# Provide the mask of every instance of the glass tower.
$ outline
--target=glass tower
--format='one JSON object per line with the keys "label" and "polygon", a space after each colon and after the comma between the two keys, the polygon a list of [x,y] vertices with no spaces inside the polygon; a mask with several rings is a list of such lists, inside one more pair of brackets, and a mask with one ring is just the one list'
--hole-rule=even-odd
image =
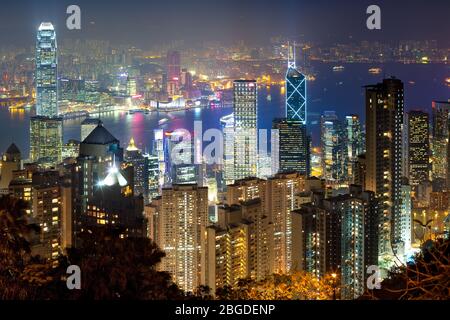
{"label": "glass tower", "polygon": [[448,167],[448,156],[447,154],[448,150],[449,128],[449,118],[450,102],[440,101],[433,101],[432,106],[432,176],[433,182],[442,181],[444,185],[444,188],[448,188],[448,176],[449,172]]}
{"label": "glass tower", "polygon": [[273,169],[274,173],[279,172],[297,172],[308,177],[310,173],[310,155],[309,144],[306,127],[306,77],[298,71],[296,67],[295,46],[288,45],[288,66],[286,76],[286,119],[275,119],[272,127],[275,131],[276,138],[272,141],[272,160],[274,164]]}
{"label": "glass tower", "polygon": [[273,122],[273,129],[278,130],[278,141],[272,147],[272,155],[277,158],[276,160],[278,164],[278,172],[298,172],[305,176],[309,176],[310,171],[309,150],[309,141],[306,131],[306,126],[299,121],[291,121],[284,119],[275,119]]}
{"label": "glass tower", "polygon": [[36,92],[36,116],[31,118],[30,123],[30,157],[31,161],[38,162],[42,165],[50,165],[58,163],[62,160],[63,120],[58,117],[57,55],[56,33],[53,25],[49,22],[44,22],[38,27],[36,46],[36,68],[35,72]]}
{"label": "glass tower", "polygon": [[234,114],[230,114],[225,116],[220,119],[224,140],[224,153],[223,151],[224,158],[223,165],[224,177],[224,181],[226,185],[234,183]]}
{"label": "glass tower", "polygon": [[295,58],[295,45],[292,53],[291,47],[289,45],[289,52],[288,69],[286,75],[286,118],[289,120],[300,121],[305,125],[307,121],[306,90],[306,79],[304,75],[298,71],[296,67]]}
{"label": "glass tower", "polygon": [[234,175],[235,180],[243,179],[249,177],[256,177],[257,173],[257,152],[258,148],[257,141],[257,84],[255,80],[235,80],[233,86],[234,115],[235,127],[235,140],[234,149],[235,153],[234,164]]}
{"label": "glass tower", "polygon": [[356,115],[347,115],[346,118],[346,136],[347,140],[346,147],[347,152],[346,156],[348,163],[347,165],[348,175],[350,182],[354,181],[353,177],[356,163],[359,155],[363,154],[363,138],[361,130],[360,118]]}
{"label": "glass tower", "polygon": [[58,108],[57,103],[58,99],[57,88],[57,46],[55,30],[51,22],[42,22],[38,29],[36,45],[36,115],[41,116],[54,117],[58,115]]}
{"label": "glass tower", "polygon": [[397,252],[396,248],[404,247],[402,216],[402,147],[404,116],[404,86],[401,80],[391,77],[375,85],[366,86],[366,190],[374,192],[381,199],[382,215],[380,219],[379,242],[379,252],[380,262],[383,267],[390,268],[393,253]]}
{"label": "glass tower", "polygon": [[63,142],[62,138],[63,132],[63,122],[61,118],[52,118],[37,116],[30,118],[30,160],[34,162],[39,162],[44,165],[48,165],[58,163],[62,161],[62,146]]}
{"label": "glass tower", "polygon": [[342,125],[334,111],[326,111],[321,118],[321,138],[322,160],[322,168],[323,176],[329,185],[333,185],[337,186],[347,178],[347,172],[345,172],[345,136],[342,131]]}

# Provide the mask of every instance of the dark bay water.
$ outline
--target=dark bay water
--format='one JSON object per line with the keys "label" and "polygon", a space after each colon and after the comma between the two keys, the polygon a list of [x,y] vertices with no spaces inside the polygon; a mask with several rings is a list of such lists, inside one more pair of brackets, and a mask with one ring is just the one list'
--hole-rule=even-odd
{"label": "dark bay water", "polygon": [[[317,73],[316,81],[308,82],[307,92],[308,96],[308,125],[315,144],[319,143],[319,124],[320,114],[328,110],[335,110],[339,116],[354,113],[359,114],[364,123],[364,85],[374,84],[382,80],[383,76],[395,76],[405,82],[405,104],[406,110],[419,109],[430,111],[432,100],[445,100],[450,99],[450,87],[445,85],[444,79],[450,76],[450,65],[423,64],[419,65],[387,64],[344,64],[345,70],[341,72],[332,72],[332,64],[318,63],[314,65]],[[168,114],[162,113],[142,114],[138,113],[131,115],[118,112],[103,114],[101,118],[106,128],[126,146],[132,136],[135,140],[137,145],[143,149],[151,149],[153,138],[153,131],[156,127],[171,130],[182,128],[193,131],[194,121],[199,120],[203,121],[203,130],[210,128],[220,128],[219,120],[221,116],[231,113],[231,108],[217,109],[200,109]],[[11,142],[15,142],[26,159],[29,151],[29,120],[30,114],[26,112],[11,112],[6,108],[0,108],[0,152],[4,152]],[[273,118],[284,116],[284,95],[279,86],[274,86],[269,89],[261,88],[259,92],[259,128],[270,129]],[[64,121],[64,140],[75,139],[80,139],[80,124],[83,119]],[[372,67],[382,67],[382,72],[377,75],[370,74],[367,70]],[[157,122],[164,118],[170,119],[161,127]]]}

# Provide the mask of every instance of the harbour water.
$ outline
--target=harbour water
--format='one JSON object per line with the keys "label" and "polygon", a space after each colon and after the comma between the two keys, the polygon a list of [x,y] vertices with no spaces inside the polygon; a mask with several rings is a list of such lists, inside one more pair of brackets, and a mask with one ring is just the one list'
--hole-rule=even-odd
{"label": "harbour water", "polygon": [[[374,84],[380,81],[385,77],[395,76],[403,81],[405,85],[405,110],[421,109],[431,111],[431,100],[450,100],[450,87],[446,85],[445,79],[450,76],[450,65],[434,64],[411,64],[407,65],[394,63],[386,64],[343,64],[345,70],[338,72],[333,72],[333,64],[315,63],[314,67],[317,72],[316,80],[309,82],[307,87],[308,101],[308,126],[313,138],[313,143],[318,145],[320,130],[320,114],[328,110],[334,110],[340,117],[349,114],[359,114],[364,124],[364,85]],[[114,112],[102,114],[101,118],[106,128],[126,146],[131,137],[134,137],[137,146],[145,150],[150,150],[153,139],[153,130],[157,128],[168,130],[182,128],[192,131],[196,120],[202,121],[203,131],[212,128],[220,128],[219,118],[230,113],[233,109],[229,108],[203,109],[198,108],[186,111],[169,113],[155,112],[148,114],[140,113],[128,114],[124,112]],[[10,111],[6,108],[0,108],[0,152],[4,152],[12,141],[16,144],[22,152],[24,158],[28,158],[29,146],[29,111]],[[280,86],[273,86],[269,88],[263,87],[259,89],[258,114],[258,125],[260,129],[270,129],[273,118],[284,116],[284,94]],[[80,139],[80,124],[83,119],[79,118],[64,121],[64,141],[71,139]],[[378,74],[369,73],[369,68],[379,67],[382,71]]]}

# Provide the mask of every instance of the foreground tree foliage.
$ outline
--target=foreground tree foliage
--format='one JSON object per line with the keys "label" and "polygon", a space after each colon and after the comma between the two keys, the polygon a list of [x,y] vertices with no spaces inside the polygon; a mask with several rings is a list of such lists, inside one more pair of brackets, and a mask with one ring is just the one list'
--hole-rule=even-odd
{"label": "foreground tree foliage", "polygon": [[[31,299],[36,296],[38,285],[30,284],[36,281],[33,270],[45,268],[46,264],[38,258],[33,258],[31,254],[31,248],[30,243],[33,232],[39,231],[39,227],[35,224],[32,224],[26,213],[27,203],[7,196],[4,196],[0,198],[0,299]],[[38,281],[41,284],[47,281],[45,276],[40,275]]]}
{"label": "foreground tree foliage", "polygon": [[216,298],[226,300],[328,300],[332,299],[333,295],[335,281],[330,274],[321,279],[317,279],[313,274],[302,272],[297,272],[292,274],[275,274],[261,281],[256,281],[248,279],[244,279],[239,282],[237,288],[223,287],[216,290]]}
{"label": "foreground tree foliage", "polygon": [[367,299],[423,300],[450,300],[450,266],[449,262],[450,252],[450,240],[439,239],[434,242],[430,241],[424,244],[421,252],[414,257],[414,261],[406,265],[395,268],[391,271],[389,277],[382,282],[380,290],[375,290],[367,291],[362,298]]}
{"label": "foreground tree foliage", "polygon": [[93,228],[81,234],[81,245],[79,249],[71,249],[60,266],[72,264],[78,265],[82,271],[82,290],[74,290],[69,294],[69,298],[80,299],[132,299],[136,300],[171,299],[180,298],[183,294],[172,281],[169,273],[157,271],[156,266],[165,255],[149,238],[128,238],[122,239],[120,236],[121,230],[109,230],[101,228]]}
{"label": "foreground tree foliage", "polygon": [[[79,238],[79,245],[60,257],[57,265],[32,255],[31,242],[34,233],[39,231],[39,226],[33,224],[26,214],[27,203],[4,195],[0,200],[0,300],[12,299],[16,300],[81,299],[129,299],[138,300],[161,299],[213,299],[209,288],[202,286],[194,293],[186,295],[173,283],[168,273],[157,271],[156,266],[165,255],[149,238],[122,238],[120,229],[92,228],[82,233]],[[435,242],[426,243],[421,253],[417,254],[412,263],[393,269],[388,278],[383,281],[381,290],[367,291],[362,299],[438,300],[448,300],[450,295],[449,240],[440,239]],[[241,280],[236,288],[227,287],[219,288],[216,292],[215,299],[232,300],[327,300],[333,298],[333,293],[336,288],[336,280],[330,274],[321,279],[307,273],[298,272],[287,275],[273,275],[261,281],[246,279]],[[78,265],[81,270],[81,290],[68,290],[66,283],[67,276],[66,272],[68,265]]]}
{"label": "foreground tree foliage", "polygon": [[[27,203],[8,197],[0,197],[0,299],[29,300],[66,299],[179,299],[184,297],[182,292],[172,281],[169,273],[157,271],[156,266],[165,254],[149,239],[143,238],[120,238],[121,230],[114,230],[103,228],[93,228],[80,235],[80,245],[75,249],[70,249],[65,256],[61,256],[57,266],[38,257],[32,257],[30,241],[34,231],[39,231],[39,227],[30,223],[26,213]],[[78,265],[81,270],[81,290],[68,290],[66,283],[67,276],[66,272],[69,265]]]}

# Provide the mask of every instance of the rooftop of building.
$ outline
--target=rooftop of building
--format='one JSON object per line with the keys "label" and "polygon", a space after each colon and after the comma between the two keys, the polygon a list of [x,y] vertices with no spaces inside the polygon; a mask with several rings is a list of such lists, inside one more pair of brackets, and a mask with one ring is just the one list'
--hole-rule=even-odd
{"label": "rooftop of building", "polygon": [[193,184],[173,184],[172,187],[165,187],[161,189],[164,190],[171,190],[175,191],[180,190],[204,190],[209,188],[205,187],[197,186],[199,185],[195,183]]}
{"label": "rooftop of building", "polygon": [[85,144],[98,144],[105,145],[115,143],[119,144],[119,140],[112,135],[102,124],[99,124],[84,140],[82,143]]}
{"label": "rooftop of building", "polygon": [[54,31],[54,27],[52,23],[50,22],[42,22],[39,27],[38,30],[41,31],[45,30],[48,31]]}
{"label": "rooftop of building", "polygon": [[239,186],[243,185],[247,182],[251,182],[255,181],[256,182],[260,181],[264,181],[266,180],[255,177],[248,177],[241,179],[237,180],[232,184],[227,185],[230,186]]}
{"label": "rooftop of building", "polygon": [[15,144],[16,143],[11,143],[11,144],[8,148],[5,153],[8,154],[12,155],[19,154],[21,153],[19,149]]}

